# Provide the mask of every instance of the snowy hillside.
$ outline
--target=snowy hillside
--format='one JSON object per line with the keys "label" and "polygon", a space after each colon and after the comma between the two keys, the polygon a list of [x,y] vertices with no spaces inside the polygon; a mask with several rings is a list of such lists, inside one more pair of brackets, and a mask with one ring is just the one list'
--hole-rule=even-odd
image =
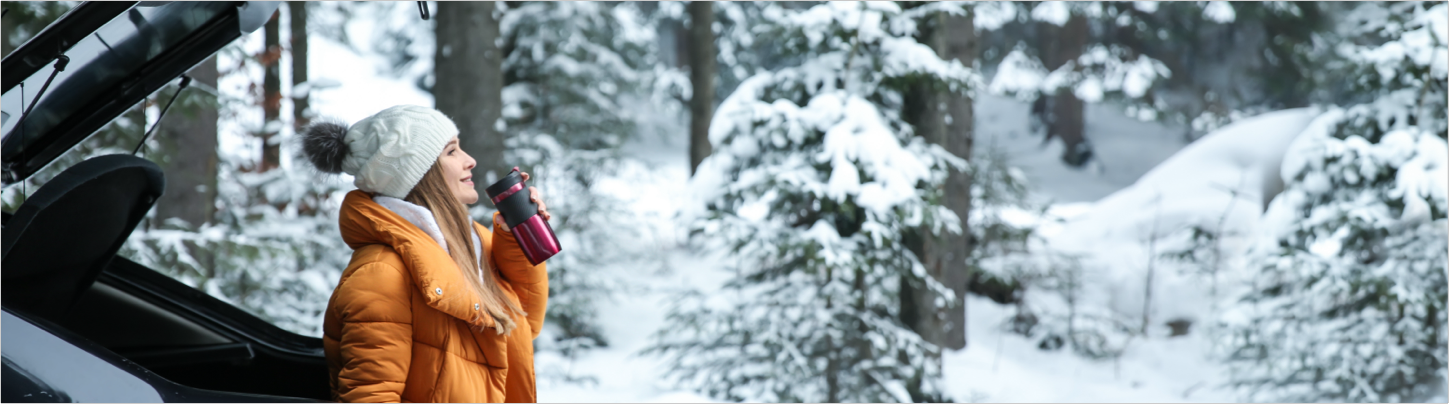
{"label": "snowy hillside", "polygon": [[[978,105],[979,128],[1026,170],[1045,198],[1072,202],[1098,197],[1101,201],[1058,204],[1049,212],[1073,218],[1042,228],[1053,248],[1088,253],[1087,261],[1112,270],[1095,283],[1107,298],[1091,303],[1136,315],[1141,308],[1140,285],[1146,256],[1142,225],[1154,221],[1150,213],[1160,211],[1158,235],[1196,219],[1217,219],[1230,202],[1226,189],[1243,188],[1246,196],[1233,203],[1230,227],[1246,233],[1260,211],[1260,173],[1277,165],[1276,156],[1314,115],[1304,110],[1278,112],[1232,125],[1182,149],[1178,136],[1160,124],[1138,122],[1100,107],[1089,133],[1102,155],[1119,157],[1101,173],[1063,169],[1054,150],[1039,147],[1039,139],[1023,134],[1026,105],[1012,100],[988,100]],[[668,245],[685,236],[670,222],[687,191],[686,143],[677,137],[642,136],[625,149],[638,163],[624,175],[642,194],[619,196],[633,199],[638,219],[649,224],[656,237],[647,244],[669,251],[638,262],[620,263],[607,272],[641,284],[639,293],[621,293],[598,311],[611,345],[571,362],[555,354],[539,354],[540,401],[702,401],[708,398],[675,389],[662,378],[665,371],[661,358],[637,355],[660,325],[674,293],[689,288],[705,291],[716,290],[732,275],[721,268],[729,257],[710,252],[693,252]],[[968,348],[944,355],[945,389],[957,401],[1234,401],[1234,396],[1220,389],[1223,369],[1210,358],[1211,340],[1202,332],[1168,339],[1166,328],[1150,330],[1148,339],[1132,341],[1118,360],[1090,360],[1066,351],[1042,351],[1034,341],[1003,331],[1002,325],[1016,310],[975,296],[968,298]],[[1155,305],[1155,316],[1202,319],[1211,305],[1204,286],[1172,271],[1160,270],[1157,294],[1174,298]],[[593,378],[593,382],[563,382],[563,378]],[[1059,190],[1040,183],[1059,180]]]}
{"label": "snowy hillside", "polygon": [[1118,106],[1089,103],[1085,108],[1086,133],[1098,157],[1081,169],[1070,168],[1061,162],[1062,144],[1058,139],[1043,145],[1041,135],[1030,133],[1028,127],[1029,103],[1009,97],[983,95],[975,102],[976,124],[976,149],[981,150],[999,149],[1009,156],[1010,164],[1023,170],[1041,196],[1059,202],[1088,202],[1100,199],[1133,183],[1145,173],[1184,147],[1183,128],[1158,122],[1143,122],[1122,114]]}
{"label": "snowy hillside", "polygon": [[[1146,335],[1113,341],[1121,351],[1115,359],[1089,359],[1065,349],[1041,350],[1038,340],[1007,331],[1004,325],[1018,310],[974,295],[967,298],[967,349],[943,354],[944,391],[957,401],[1028,402],[1208,402],[1235,401],[1240,398],[1224,388],[1226,368],[1213,357],[1216,341],[1209,325],[1229,302],[1228,298],[1243,274],[1225,271],[1205,277],[1182,264],[1160,258],[1164,251],[1187,248],[1192,226],[1220,231],[1221,268],[1241,268],[1248,246],[1260,230],[1265,202],[1282,187],[1279,166],[1292,140],[1319,114],[1307,109],[1279,111],[1239,121],[1186,145],[1182,127],[1128,118],[1113,105],[1091,104],[1086,107],[1086,132],[1098,159],[1079,170],[1061,164],[1061,142],[1046,143],[1026,129],[1029,104],[1007,97],[981,96],[976,102],[976,150],[1001,150],[1027,176],[1036,200],[1053,202],[1045,217],[1023,216],[1012,220],[1037,224],[1045,248],[1078,257],[1088,280],[1076,305],[1126,322],[1149,317]],[[725,269],[733,258],[719,251],[695,251],[684,247],[687,226],[677,221],[679,211],[691,203],[685,117],[677,112],[648,114],[650,126],[625,144],[619,174],[602,180],[597,187],[632,210],[617,222],[637,224],[624,260],[589,270],[627,286],[596,307],[598,325],[610,345],[586,351],[573,360],[560,354],[548,330],[537,342],[538,399],[542,402],[711,402],[708,396],[681,390],[668,381],[664,358],[638,354],[650,343],[679,291],[718,291],[734,273]],[[312,60],[318,70],[334,74],[317,80],[311,94],[318,114],[352,121],[397,102],[431,105],[431,97],[406,81],[380,73],[371,60],[335,43],[314,40]],[[1024,297],[1038,308],[1061,309],[1060,296],[1033,289]],[[1185,320],[1192,324],[1185,336],[1170,336],[1166,321]],[[1156,297],[1145,306],[1146,290]]]}

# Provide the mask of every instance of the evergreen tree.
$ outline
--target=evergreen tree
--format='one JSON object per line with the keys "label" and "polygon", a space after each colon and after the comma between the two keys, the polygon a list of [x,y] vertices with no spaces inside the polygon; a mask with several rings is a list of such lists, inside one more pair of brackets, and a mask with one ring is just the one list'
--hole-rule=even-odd
{"label": "evergreen tree", "polygon": [[[220,145],[241,143],[245,147],[220,147],[217,157],[216,209],[209,223],[185,223],[170,221],[143,226],[130,235],[120,254],[250,312],[286,330],[305,335],[321,335],[321,314],[337,280],[349,261],[351,251],[339,236],[337,211],[346,192],[352,188],[349,180],[336,176],[320,177],[301,154],[293,121],[297,114],[277,114],[277,120],[263,125],[259,106],[268,99],[263,91],[266,65],[283,65],[292,54],[285,50],[254,49],[262,39],[254,34],[222,49],[218,56],[222,89],[193,83],[187,91],[215,93],[215,100],[191,106],[183,96],[169,115],[190,108],[213,108],[230,123],[219,128]],[[146,157],[158,160],[183,151],[172,148],[166,138],[148,140]],[[276,161],[261,161],[266,152],[257,134],[272,132]],[[153,96],[149,109],[158,110],[172,92],[164,90]],[[119,136],[135,126],[119,119],[110,126]],[[285,106],[297,97],[277,96],[273,99]],[[297,95],[302,85],[294,83],[290,88],[278,89]]]}
{"label": "evergreen tree", "polygon": [[[647,26],[648,20],[633,3],[614,4],[582,2],[509,2],[500,20],[503,56],[503,132],[508,138],[506,160],[531,173],[555,217],[551,222],[565,250],[549,261],[550,303],[547,318],[551,339],[539,342],[539,350],[556,350],[572,360],[590,348],[609,345],[595,321],[597,304],[616,293],[629,291],[628,285],[610,271],[608,265],[642,253],[634,243],[643,237],[638,221],[616,195],[601,185],[630,163],[619,155],[620,145],[648,128],[647,121],[674,104],[654,97],[656,89],[689,81],[673,69],[656,69],[655,31]],[[550,369],[540,369],[541,376],[588,381],[591,376],[566,374]]]}
{"label": "evergreen tree", "polygon": [[1334,59],[1324,63],[1349,84],[1352,97],[1321,116],[1291,146],[1282,169],[1287,190],[1270,204],[1266,222],[1271,232],[1258,248],[1259,262],[1251,290],[1242,297],[1244,303],[1224,317],[1231,337],[1227,344],[1232,384],[1257,401],[1413,401],[1427,399],[1446,377],[1445,303],[1449,298],[1445,244],[1449,241],[1449,196],[1449,150],[1446,146],[1446,74],[1449,70],[1449,10],[1443,2],[1359,3],[1347,16]]}
{"label": "evergreen tree", "polygon": [[7,55],[41,31],[48,25],[79,4],[75,1],[52,1],[48,2],[26,1],[5,1],[0,3],[4,10],[3,19],[3,27],[0,32],[4,39],[0,39],[0,55]]}
{"label": "evergreen tree", "polygon": [[902,92],[915,82],[929,82],[938,91],[968,92],[976,76],[968,67],[943,61],[932,48],[914,40],[919,20],[938,10],[963,15],[962,5],[941,3],[904,11],[894,3],[840,3],[795,10],[773,5],[764,6],[757,35],[777,38],[780,52],[798,57],[800,64],[758,74],[742,82],[720,106],[709,134],[716,150],[702,165],[692,181],[702,205],[691,228],[723,244],[741,261],[725,292],[709,296],[696,293],[683,296],[647,353],[666,356],[679,382],[722,399],[778,401],[904,401],[941,400],[938,348],[911,332],[898,318],[900,282],[912,282],[946,297],[953,293],[930,277],[901,239],[908,229],[924,226],[934,232],[959,231],[959,219],[939,202],[948,167],[964,169],[964,161],[912,134],[913,128],[902,119]]}
{"label": "evergreen tree", "polygon": [[1159,119],[1187,124],[1187,140],[1193,140],[1236,119],[1278,109],[1302,107],[1324,99],[1328,83],[1312,61],[1316,54],[1324,51],[1321,34],[1327,31],[1334,7],[1320,2],[1214,2],[1102,2],[1100,16],[1092,21],[1103,42],[1132,49],[1162,62],[1173,74],[1159,85],[1158,97],[1163,98],[1166,107]]}

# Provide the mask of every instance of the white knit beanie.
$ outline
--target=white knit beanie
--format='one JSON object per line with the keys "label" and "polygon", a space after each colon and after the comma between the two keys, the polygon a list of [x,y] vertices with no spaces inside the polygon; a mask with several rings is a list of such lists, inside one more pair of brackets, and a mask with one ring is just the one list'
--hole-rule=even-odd
{"label": "white knit beanie", "polygon": [[355,177],[355,185],[361,190],[401,199],[409,193],[438,158],[447,142],[460,133],[457,127],[448,117],[435,109],[412,105],[399,105],[381,111],[356,123],[342,133],[340,124],[330,123],[315,124],[304,132],[304,151],[319,169],[329,172],[345,172]]}

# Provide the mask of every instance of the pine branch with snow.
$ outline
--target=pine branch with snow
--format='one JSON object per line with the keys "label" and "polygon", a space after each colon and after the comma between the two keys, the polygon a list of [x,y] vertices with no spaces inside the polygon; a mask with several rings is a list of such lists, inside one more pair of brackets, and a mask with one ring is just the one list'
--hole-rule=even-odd
{"label": "pine branch with snow", "polygon": [[716,153],[702,163],[692,183],[698,206],[686,214],[692,230],[740,258],[736,276],[720,294],[684,294],[647,353],[665,356],[673,368],[676,381],[716,397],[733,400],[796,401],[911,401],[941,398],[938,348],[925,342],[898,319],[900,283],[911,282],[949,298],[953,293],[931,277],[901,239],[908,230],[924,227],[934,232],[960,231],[958,219],[938,202],[948,168],[966,169],[963,160],[912,135],[912,128],[901,119],[901,88],[910,80],[927,80],[943,91],[968,91],[976,74],[958,63],[947,63],[913,38],[917,16],[890,3],[827,3],[804,10],[788,10],[772,4],[763,10],[764,28],[781,39],[782,52],[801,56],[802,64],[754,75],[742,83],[718,109],[709,133]]}
{"label": "pine branch with snow", "polygon": [[[500,7],[504,79],[501,130],[507,137],[506,159],[521,167],[532,167],[533,184],[549,198],[553,227],[565,250],[549,262],[550,300],[545,337],[539,341],[538,350],[555,351],[574,361],[591,349],[610,345],[596,320],[596,306],[617,294],[630,292],[630,287],[611,265],[643,253],[637,244],[644,236],[639,219],[603,183],[631,163],[620,157],[619,149],[625,141],[643,131],[658,105],[673,105],[657,95],[679,85],[682,74],[655,67],[656,35],[635,4],[552,2],[522,2]],[[591,375],[574,375],[562,369],[540,369],[540,376],[570,381],[591,381]]]}
{"label": "pine branch with snow", "polygon": [[1224,320],[1232,336],[1226,351],[1232,371],[1232,384],[1256,400],[1408,401],[1425,399],[1441,386],[1446,375],[1446,302],[1449,298],[1449,252],[1444,247],[1449,241],[1449,148],[1446,144],[1445,86],[1449,65],[1449,11],[1443,3],[1361,3],[1346,31],[1357,40],[1338,47],[1345,61],[1339,70],[1360,79],[1354,83],[1363,102],[1323,113],[1293,144],[1281,170],[1288,188],[1270,205],[1266,218],[1271,231],[1256,249],[1264,264],[1238,309],[1228,313]]}

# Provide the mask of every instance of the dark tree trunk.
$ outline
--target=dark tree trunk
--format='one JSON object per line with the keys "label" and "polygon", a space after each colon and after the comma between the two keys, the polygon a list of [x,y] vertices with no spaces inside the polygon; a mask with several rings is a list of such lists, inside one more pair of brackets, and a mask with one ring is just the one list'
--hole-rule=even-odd
{"label": "dark tree trunk", "polygon": [[502,52],[495,43],[500,34],[498,22],[493,16],[496,7],[493,2],[438,2],[436,12],[432,15],[436,20],[435,83],[433,89],[437,109],[451,118],[458,125],[461,148],[477,160],[475,187],[480,195],[485,195],[484,189],[506,173],[514,165],[504,160],[505,135],[495,128],[501,117],[502,63]]}
{"label": "dark tree trunk", "polygon": [[[196,228],[212,221],[216,211],[218,155],[217,146],[218,101],[215,95],[202,89],[194,88],[182,92],[175,108],[164,117],[156,135],[170,158],[157,160],[162,169],[167,183],[167,190],[157,201],[154,227],[164,228],[167,220],[173,218],[184,220],[191,228]],[[192,86],[215,89],[218,82],[218,65],[214,56],[187,73],[196,83]],[[204,273],[210,273],[213,257],[210,250],[188,244],[187,247],[195,261],[208,268],[200,269]]]}
{"label": "dark tree trunk", "polygon": [[714,33],[711,28],[714,20],[712,2],[700,1],[693,1],[688,6],[691,22],[689,33],[689,60],[691,80],[693,90],[690,105],[691,114],[689,151],[692,176],[699,165],[712,151],[708,133],[713,114],[717,71]]}
{"label": "dark tree trunk", "polygon": [[[1050,111],[1047,127],[1047,141],[1052,137],[1059,137],[1064,142],[1063,161],[1072,167],[1080,167],[1092,158],[1092,150],[1085,136],[1084,103],[1074,95],[1071,88],[1062,88],[1052,95],[1052,102],[1048,103]],[[1048,70],[1054,70],[1079,57],[1084,50],[1088,33],[1088,26],[1085,16],[1074,13],[1064,26],[1059,27],[1046,23],[1039,23],[1045,35],[1040,38],[1043,42],[1041,47],[1043,63]]]}
{"label": "dark tree trunk", "polygon": [[[969,173],[952,170],[946,182],[944,205],[961,218],[963,234],[930,235],[925,229],[920,229],[920,255],[929,275],[955,292],[956,297],[948,308],[935,307],[936,293],[902,282],[902,319],[927,341],[947,349],[962,349],[966,345],[964,299],[969,271],[966,260],[971,247],[969,237],[964,234],[971,203],[970,196],[971,178]],[[939,145],[961,158],[970,159],[972,143],[972,100],[965,95],[940,93],[926,83],[920,83],[910,90],[906,100],[905,117],[915,127],[916,133],[929,142]],[[920,40],[934,49],[945,60],[956,60],[969,67],[975,58],[976,40],[971,18],[939,15],[923,28]]]}
{"label": "dark tree trunk", "polygon": [[[302,1],[288,1],[290,20],[292,67],[292,81],[293,89],[309,80],[308,69],[307,3]],[[295,129],[300,130],[310,123],[309,106],[309,96],[304,94],[297,94],[293,93],[293,116]]]}
{"label": "dark tree trunk", "polygon": [[264,27],[265,50],[260,61],[264,68],[263,95],[262,105],[264,113],[263,127],[260,134],[263,141],[262,158],[257,171],[264,172],[280,166],[280,144],[276,144],[277,126],[280,116],[281,99],[280,60],[281,53],[279,17],[280,10],[272,15]]}
{"label": "dark tree trunk", "polygon": [[684,25],[682,20],[672,20],[665,24],[672,30],[673,41],[672,42],[673,48],[671,51],[673,55],[674,67],[682,69],[688,67],[689,61],[689,31]]}
{"label": "dark tree trunk", "polygon": [[[215,96],[202,89],[190,89],[183,92],[174,109],[164,117],[156,136],[163,144],[169,158],[160,160],[167,183],[167,192],[160,197],[156,205],[156,218],[161,221],[171,218],[180,218],[195,227],[210,222],[215,211],[215,204],[217,177],[217,101]],[[188,73],[200,88],[215,88],[218,80],[218,70],[216,58],[212,57]]]}
{"label": "dark tree trunk", "polygon": [[[946,131],[942,106],[945,97],[935,91],[931,83],[917,82],[909,87],[905,95],[902,118],[912,125],[916,135],[933,144],[945,146]],[[935,303],[936,294],[928,289],[910,282],[910,277],[902,276],[901,289],[901,320],[928,342],[938,345],[942,345],[944,335],[943,318]],[[909,237],[913,249],[932,278],[940,280],[945,267],[940,255],[944,246],[924,227],[913,230],[916,234]],[[918,41],[938,51],[943,47],[943,33],[939,27],[942,21],[939,15],[922,25]],[[908,390],[913,391],[918,390],[917,386],[909,385]]]}
{"label": "dark tree trunk", "polygon": [[[939,279],[956,294],[955,305],[945,310],[945,324],[950,327],[945,332],[941,346],[952,349],[961,349],[966,346],[965,299],[970,270],[966,260],[975,246],[969,235],[969,214],[972,207],[971,188],[973,184],[971,173],[952,170],[946,182],[945,206],[960,218],[962,234],[947,234],[939,239],[941,249],[935,258],[944,263],[942,275]],[[946,130],[944,147],[954,155],[970,161],[973,152],[974,136],[974,103],[969,96],[962,94],[947,94],[946,99]],[[947,60],[955,59],[968,68],[974,64],[978,50],[978,39],[975,34],[972,16],[949,16],[944,16],[945,46],[942,57]]]}

